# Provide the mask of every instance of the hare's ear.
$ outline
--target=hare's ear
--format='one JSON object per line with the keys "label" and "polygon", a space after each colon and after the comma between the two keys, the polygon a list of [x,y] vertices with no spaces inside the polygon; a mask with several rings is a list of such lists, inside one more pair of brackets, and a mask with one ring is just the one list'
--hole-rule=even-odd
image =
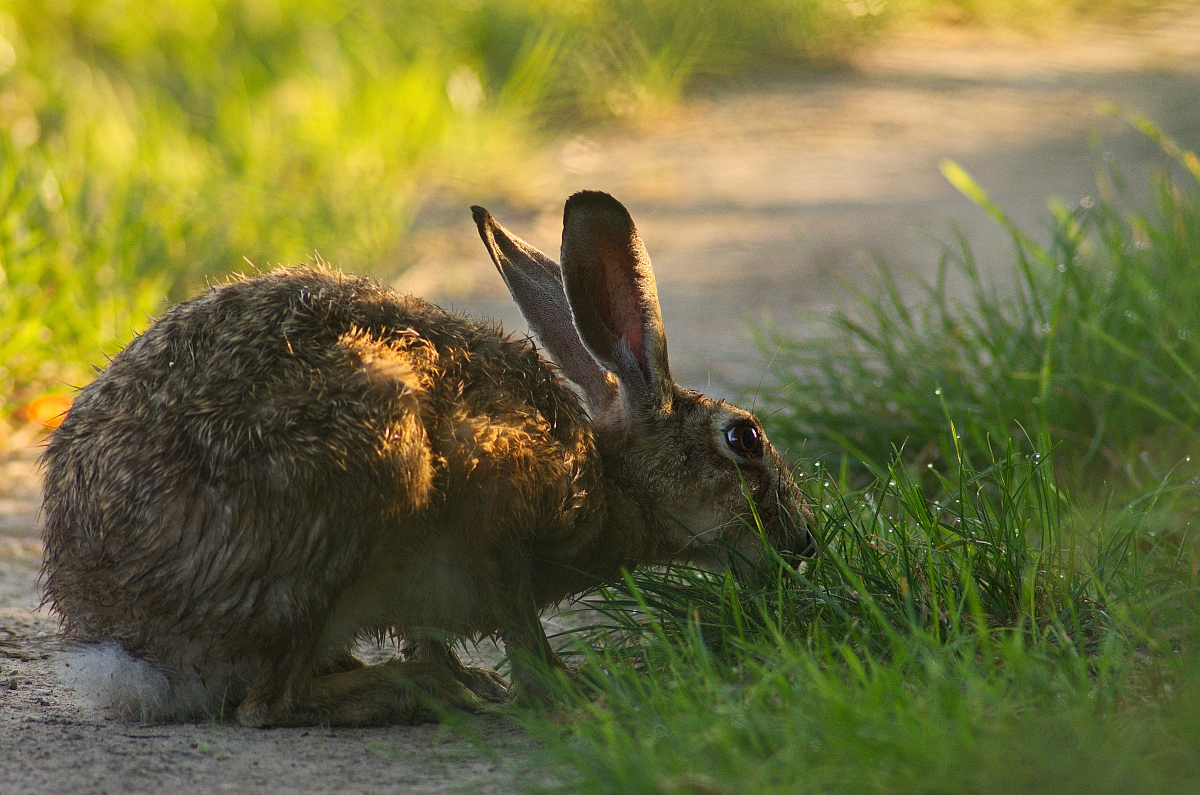
{"label": "hare's ear", "polygon": [[594,416],[606,412],[616,395],[616,385],[582,344],[573,322],[571,310],[565,295],[561,270],[558,264],[529,244],[506,231],[484,208],[473,205],[471,209],[484,244],[532,331],[569,379],[580,387]]}
{"label": "hare's ear", "polygon": [[565,204],[562,250],[562,269],[566,292],[580,337],[599,362],[616,374],[635,405],[661,409],[670,405],[672,389],[664,330],[651,263],[626,207],[604,192],[584,191],[571,196]]}

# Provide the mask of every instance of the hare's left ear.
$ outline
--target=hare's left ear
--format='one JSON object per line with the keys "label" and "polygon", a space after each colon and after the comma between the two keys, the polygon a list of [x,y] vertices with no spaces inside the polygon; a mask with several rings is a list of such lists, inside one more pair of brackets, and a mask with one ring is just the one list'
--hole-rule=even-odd
{"label": "hare's left ear", "polygon": [[584,347],[574,325],[571,311],[564,290],[560,266],[537,249],[506,231],[483,207],[473,206],[472,210],[481,238],[532,331],[569,379],[581,388],[593,418],[607,414],[617,394],[617,385]]}
{"label": "hare's left ear", "polygon": [[571,196],[565,204],[562,250],[562,269],[565,289],[581,340],[601,364],[616,374],[635,411],[669,409],[673,387],[668,362],[666,339],[652,265],[627,209],[607,193],[584,191]]}

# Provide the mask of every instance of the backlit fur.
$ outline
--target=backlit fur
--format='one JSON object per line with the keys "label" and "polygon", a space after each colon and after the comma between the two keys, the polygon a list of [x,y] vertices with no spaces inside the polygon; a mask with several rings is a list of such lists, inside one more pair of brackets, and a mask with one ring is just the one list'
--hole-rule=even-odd
{"label": "backlit fur", "polygon": [[[670,404],[615,432],[593,421],[570,386],[528,340],[393,292],[368,279],[318,267],[285,269],[230,282],[173,308],[127,347],[81,392],[45,451],[45,592],[79,651],[67,662],[75,681],[111,714],[128,719],[169,721],[233,713],[246,725],[366,724],[427,719],[431,702],[456,707],[505,696],[505,684],[495,673],[462,667],[445,637],[499,636],[511,653],[555,665],[536,612],[642,562],[711,559],[699,541],[718,536],[750,551],[744,481],[774,542],[792,549],[806,542],[801,503],[782,462],[770,447],[761,461],[739,461],[726,449],[719,430],[742,411],[672,385]],[[363,635],[391,632],[409,640],[408,659],[365,668],[348,652]],[[520,684],[536,691],[536,680],[513,662]]]}

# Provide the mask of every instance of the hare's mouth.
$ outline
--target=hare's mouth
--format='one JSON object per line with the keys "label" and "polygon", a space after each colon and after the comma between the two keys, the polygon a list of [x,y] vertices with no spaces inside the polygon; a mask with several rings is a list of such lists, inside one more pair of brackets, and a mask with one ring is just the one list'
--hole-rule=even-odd
{"label": "hare's mouth", "polygon": [[811,558],[816,552],[815,543],[803,519],[781,509],[780,516],[783,526],[776,536],[761,529],[760,520],[753,516],[732,515],[709,507],[681,514],[668,514],[668,520],[676,532],[676,556],[694,565],[718,572],[733,570],[740,574],[746,574],[762,565],[767,556],[763,544],[769,544],[784,553],[802,559]]}

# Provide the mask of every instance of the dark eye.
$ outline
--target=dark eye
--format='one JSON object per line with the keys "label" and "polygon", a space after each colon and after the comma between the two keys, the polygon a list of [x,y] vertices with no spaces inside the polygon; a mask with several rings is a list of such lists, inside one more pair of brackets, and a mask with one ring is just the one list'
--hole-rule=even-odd
{"label": "dark eye", "polygon": [[762,434],[754,424],[748,421],[742,420],[732,424],[725,430],[725,437],[728,445],[734,452],[743,457],[761,457],[764,451],[763,446]]}

